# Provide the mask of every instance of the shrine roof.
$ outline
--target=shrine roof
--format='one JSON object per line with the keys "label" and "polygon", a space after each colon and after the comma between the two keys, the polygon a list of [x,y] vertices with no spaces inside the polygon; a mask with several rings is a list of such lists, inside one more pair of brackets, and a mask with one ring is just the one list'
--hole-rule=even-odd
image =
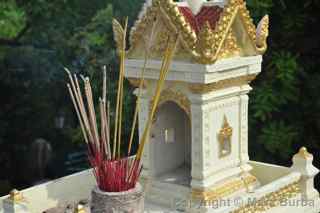
{"label": "shrine roof", "polygon": [[203,6],[200,11],[200,12],[195,15],[194,15],[189,7],[185,6],[180,6],[178,7],[180,12],[184,17],[187,23],[189,23],[191,27],[196,33],[197,34],[199,33],[206,22],[209,22],[211,28],[213,31],[216,27],[221,15],[223,11],[222,7],[216,6]]}
{"label": "shrine roof", "polygon": [[[221,58],[228,57],[232,57],[237,55],[244,56],[262,55],[267,50],[267,42],[269,21],[268,16],[262,18],[257,28],[254,24],[244,0],[229,0],[224,6],[204,3],[198,13],[194,14],[185,2],[174,2],[171,0],[148,0],[144,5],[138,19],[132,29],[130,35],[130,44],[129,56],[136,59],[138,54],[143,50],[142,46],[146,44],[146,37],[151,36],[151,29],[154,24],[158,24],[159,18],[163,25],[157,27],[157,34],[162,34],[162,40],[155,45],[161,46],[165,41],[163,34],[167,33],[169,37],[178,36],[179,48],[185,52],[179,57],[183,59],[187,58],[201,64],[212,64]],[[162,47],[155,49],[163,51]],[[136,51],[134,54],[130,54]]]}

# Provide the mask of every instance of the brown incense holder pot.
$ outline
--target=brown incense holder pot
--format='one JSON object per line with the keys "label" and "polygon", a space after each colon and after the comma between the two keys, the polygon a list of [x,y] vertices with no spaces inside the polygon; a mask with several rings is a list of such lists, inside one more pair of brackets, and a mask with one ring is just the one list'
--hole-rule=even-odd
{"label": "brown incense holder pot", "polygon": [[127,191],[121,192],[103,192],[97,187],[92,190],[91,199],[91,213],[128,213],[126,212],[135,213],[144,213],[144,195],[142,187],[138,182],[135,188]]}

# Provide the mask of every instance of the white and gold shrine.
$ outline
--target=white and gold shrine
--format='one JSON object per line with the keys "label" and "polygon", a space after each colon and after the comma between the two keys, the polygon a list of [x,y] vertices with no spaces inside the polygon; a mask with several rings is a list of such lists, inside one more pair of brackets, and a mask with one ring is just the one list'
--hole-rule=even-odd
{"label": "white and gold shrine", "polygon": [[[242,195],[257,190],[261,185],[259,178],[255,176],[249,161],[248,150],[248,94],[252,88],[248,85],[261,72],[262,54],[267,50],[267,43],[269,19],[267,15],[261,19],[257,27],[253,23],[244,0],[217,1],[191,0],[176,2],[169,0],[155,0],[146,2],[130,34],[130,47],[126,62],[126,76],[133,85],[138,87],[140,81],[145,59],[148,59],[144,76],[143,93],[139,115],[140,135],[144,128],[158,77],[162,59],[167,43],[178,37],[177,48],[161,95],[160,102],[150,135],[150,140],[143,156],[143,178],[150,182],[147,198],[153,202],[171,206],[177,200],[192,200],[191,209],[195,209],[193,205],[203,201],[209,202],[213,200]],[[206,206],[202,210],[209,211],[213,209]]]}
{"label": "white and gold shrine", "polygon": [[[168,41],[177,36],[178,40],[176,52],[163,90],[151,133],[150,142],[145,150],[143,161],[144,168],[143,175],[147,179],[152,180],[153,184],[162,183],[172,184],[181,188],[190,189],[193,196],[202,199],[210,199],[217,196],[223,196],[246,190],[246,187],[255,187],[259,185],[259,181],[250,173],[251,167],[248,163],[248,93],[251,89],[249,84],[261,70],[262,54],[267,48],[266,40],[268,35],[268,15],[262,19],[257,30],[250,16],[243,0],[233,0],[226,3],[222,2],[190,1],[176,3],[169,0],[155,0],[146,2],[138,20],[131,31],[130,38],[131,45],[126,62],[126,76],[134,86],[138,86],[146,54],[148,59],[140,111],[139,116],[139,127],[143,130],[158,77],[162,57]],[[211,193],[218,190],[220,193]],[[234,185],[238,187],[228,187]]]}
{"label": "white and gold shrine", "polygon": [[[294,155],[291,168],[260,162],[250,161],[248,154],[248,94],[252,88],[248,85],[261,72],[262,55],[267,48],[268,27],[269,23],[268,16],[263,17],[256,28],[253,23],[244,0],[190,0],[175,2],[171,0],[147,0],[130,34],[130,49],[127,54],[125,75],[132,84],[138,88],[145,59],[147,57],[139,115],[139,131],[141,135],[146,123],[162,60],[167,43],[178,37],[176,51],[161,96],[160,101],[143,157],[143,168],[141,181],[146,189],[145,212],[187,212],[242,213],[263,212],[318,213],[320,209],[319,193],[314,187],[314,178],[319,170],[312,165],[313,156],[303,147]],[[65,203],[75,203],[89,198],[91,190],[96,184],[91,170],[82,172],[21,191],[14,191],[10,194],[0,198],[0,212],[13,213],[42,212]],[[89,212],[88,209],[79,208],[74,212]]]}

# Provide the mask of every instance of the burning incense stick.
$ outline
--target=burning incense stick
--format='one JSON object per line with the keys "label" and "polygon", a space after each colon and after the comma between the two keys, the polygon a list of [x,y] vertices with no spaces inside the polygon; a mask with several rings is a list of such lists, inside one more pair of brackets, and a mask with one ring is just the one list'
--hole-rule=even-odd
{"label": "burning incense stick", "polygon": [[[114,38],[117,44],[119,53],[120,55],[120,71],[118,84],[117,99],[116,107],[115,126],[114,136],[113,149],[113,159],[115,158],[116,154],[117,146],[121,147],[120,146],[121,134],[121,129],[118,127],[121,127],[122,111],[122,105],[121,107],[122,99],[123,88],[124,68],[125,51],[126,41],[126,30],[128,22],[128,19],[126,19],[125,29],[123,29],[119,22],[114,19],[113,22],[113,30],[115,34]],[[117,141],[118,138],[118,143]]]}
{"label": "burning incense stick", "polygon": [[88,145],[88,141],[86,131],[85,132],[83,121],[82,121],[80,113],[74,97],[74,95],[70,86],[70,84],[67,84],[67,85],[69,92],[70,95],[75,109],[76,111],[77,116],[80,123],[81,129],[84,136],[85,141]]}
{"label": "burning incense stick", "polygon": [[[76,75],[74,75],[75,83],[76,87],[74,92],[76,93],[76,98],[77,96],[78,103],[82,117],[83,121],[84,124],[86,129],[89,130],[90,128],[87,113],[84,104],[83,100],[82,95],[79,84],[78,79]],[[89,131],[88,130],[88,135],[90,140],[92,141],[93,137],[91,132]],[[70,72],[69,73],[70,75]],[[71,78],[71,75],[70,76]]]}
{"label": "burning incense stick", "polygon": [[[77,89],[74,82],[74,81],[70,72],[66,67],[65,70],[67,73],[72,87],[69,89],[71,89],[74,91],[70,93],[71,97],[72,97],[74,93],[74,96],[77,103],[75,106],[75,108],[79,108],[80,112],[80,116],[79,119],[80,123],[81,123],[83,119],[84,128],[88,130],[89,127],[87,117],[86,112],[83,106],[83,102],[81,93],[80,89],[78,90],[77,88],[79,87],[78,82],[76,77],[76,81]],[[92,140],[92,136],[90,131],[88,131],[89,140],[93,141]]]}
{"label": "burning incense stick", "polygon": [[91,131],[93,135],[93,143],[94,143],[97,150],[98,151],[100,150],[100,146],[99,141],[97,128],[96,121],[94,106],[92,97],[92,93],[90,85],[89,78],[85,78],[84,80],[85,86],[85,92],[87,101],[89,116],[89,120],[91,128]]}
{"label": "burning incense stick", "polygon": [[[110,107],[110,102],[108,102],[107,107],[107,112],[105,107],[104,106],[105,112],[104,110],[104,115],[106,122],[106,132],[107,146],[109,155],[109,159],[111,159],[111,152],[110,137],[110,109],[109,111]],[[104,101],[104,105],[106,104]]]}
{"label": "burning incense stick", "polygon": [[147,45],[145,51],[144,65],[143,66],[141,74],[140,79],[136,104],[133,120],[132,125],[129,142],[128,151],[128,155],[130,155],[131,154],[132,144],[136,126],[136,124],[138,116],[138,112],[140,111],[140,101],[142,93],[142,89],[144,82],[144,78],[147,64],[149,57],[151,45],[154,37],[155,27],[157,26],[158,20],[155,20],[157,21],[153,24],[151,32],[151,35],[147,42],[146,41]]}
{"label": "burning incense stick", "polygon": [[126,38],[128,22],[128,16],[125,21],[125,23],[123,31],[122,49],[119,51],[121,51],[120,56],[121,56],[120,61],[120,67],[121,83],[120,102],[119,117],[118,142],[118,158],[120,158],[121,137],[122,123],[123,105],[123,93],[124,95],[123,86],[124,78],[125,64],[124,66],[125,60],[125,56],[126,42]]}
{"label": "burning incense stick", "polygon": [[102,142],[102,146],[101,150],[104,151],[103,155],[104,153],[107,157],[108,155],[109,154],[107,149],[106,148],[106,143],[107,145],[106,138],[106,134],[105,130],[106,131],[104,115],[104,110],[105,112],[104,108],[103,103],[101,98],[99,98],[100,115],[101,124],[100,133],[100,139]]}
{"label": "burning incense stick", "polygon": [[138,160],[140,160],[144,149],[145,143],[147,142],[154,114],[159,101],[160,96],[162,87],[166,76],[169,69],[170,63],[176,47],[177,41],[177,37],[172,45],[169,41],[168,44],[160,72],[160,77],[158,81],[156,89],[152,106],[151,110],[149,114],[146,126],[143,133],[137,153],[136,158]]}
{"label": "burning incense stick", "polygon": [[168,73],[171,61],[176,48],[177,43],[178,35],[177,36],[171,44],[169,40],[168,41],[168,42],[166,50],[163,61],[161,66],[159,80],[158,80],[152,105],[151,111],[149,113],[148,119],[141,139],[139,145],[137,153],[133,162],[130,168],[128,179],[129,183],[132,179],[135,179],[136,173],[137,170],[141,170],[141,159],[143,152],[145,144],[148,142],[149,137],[150,129],[152,125],[152,121],[158,104],[161,93],[162,88],[167,74]]}
{"label": "burning incense stick", "polygon": [[104,66],[103,69],[103,80],[102,99],[100,99],[101,104],[100,102],[101,123],[102,127],[101,128],[101,133],[104,138],[104,139],[106,146],[106,151],[108,158],[109,159],[110,159],[111,153],[110,142],[110,136],[109,121],[107,118],[107,110],[108,110],[109,110],[109,105],[107,109],[106,103],[107,89],[107,79],[106,66]]}
{"label": "burning incense stick", "polygon": [[[93,99],[92,89],[89,78],[81,76],[84,86],[84,98],[81,91],[77,76],[72,76],[66,68],[70,82],[67,86],[78,118],[85,141],[88,145],[88,155],[89,161],[93,169],[94,175],[100,189],[104,191],[112,192],[117,191],[125,191],[134,188],[138,180],[142,168],[141,159],[145,145],[148,141],[153,118],[160,98],[162,88],[164,84],[177,43],[178,36],[168,43],[163,59],[158,80],[153,99],[151,110],[141,139],[138,148],[136,156],[130,157],[134,131],[139,110],[139,105],[148,56],[148,52],[146,51],[144,66],[141,75],[141,80],[139,86],[139,92],[128,146],[128,156],[121,158],[120,153],[122,138],[122,124],[123,98],[124,94],[123,87],[125,67],[125,56],[126,30],[128,21],[126,18],[125,26],[125,30],[117,21],[113,20],[113,26],[120,56],[120,68],[117,95],[116,103],[114,132],[113,143],[111,147],[110,128],[110,102],[106,100],[107,92],[107,82],[106,67],[103,68],[103,74],[102,95],[99,99],[99,103],[98,107],[100,114],[100,131],[98,131],[97,119]],[[87,99],[85,105],[83,98]]]}
{"label": "burning incense stick", "polygon": [[107,79],[106,66],[104,66],[103,69],[103,87],[102,96],[102,100],[106,101],[107,91]]}

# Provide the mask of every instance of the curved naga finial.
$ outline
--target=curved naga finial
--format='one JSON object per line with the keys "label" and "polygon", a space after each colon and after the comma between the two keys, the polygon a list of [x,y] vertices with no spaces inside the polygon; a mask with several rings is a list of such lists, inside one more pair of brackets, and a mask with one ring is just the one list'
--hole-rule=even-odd
{"label": "curved naga finial", "polygon": [[256,34],[256,46],[259,53],[263,54],[267,49],[267,38],[269,34],[269,16],[267,15],[265,15],[261,20],[258,25],[257,27]]}

